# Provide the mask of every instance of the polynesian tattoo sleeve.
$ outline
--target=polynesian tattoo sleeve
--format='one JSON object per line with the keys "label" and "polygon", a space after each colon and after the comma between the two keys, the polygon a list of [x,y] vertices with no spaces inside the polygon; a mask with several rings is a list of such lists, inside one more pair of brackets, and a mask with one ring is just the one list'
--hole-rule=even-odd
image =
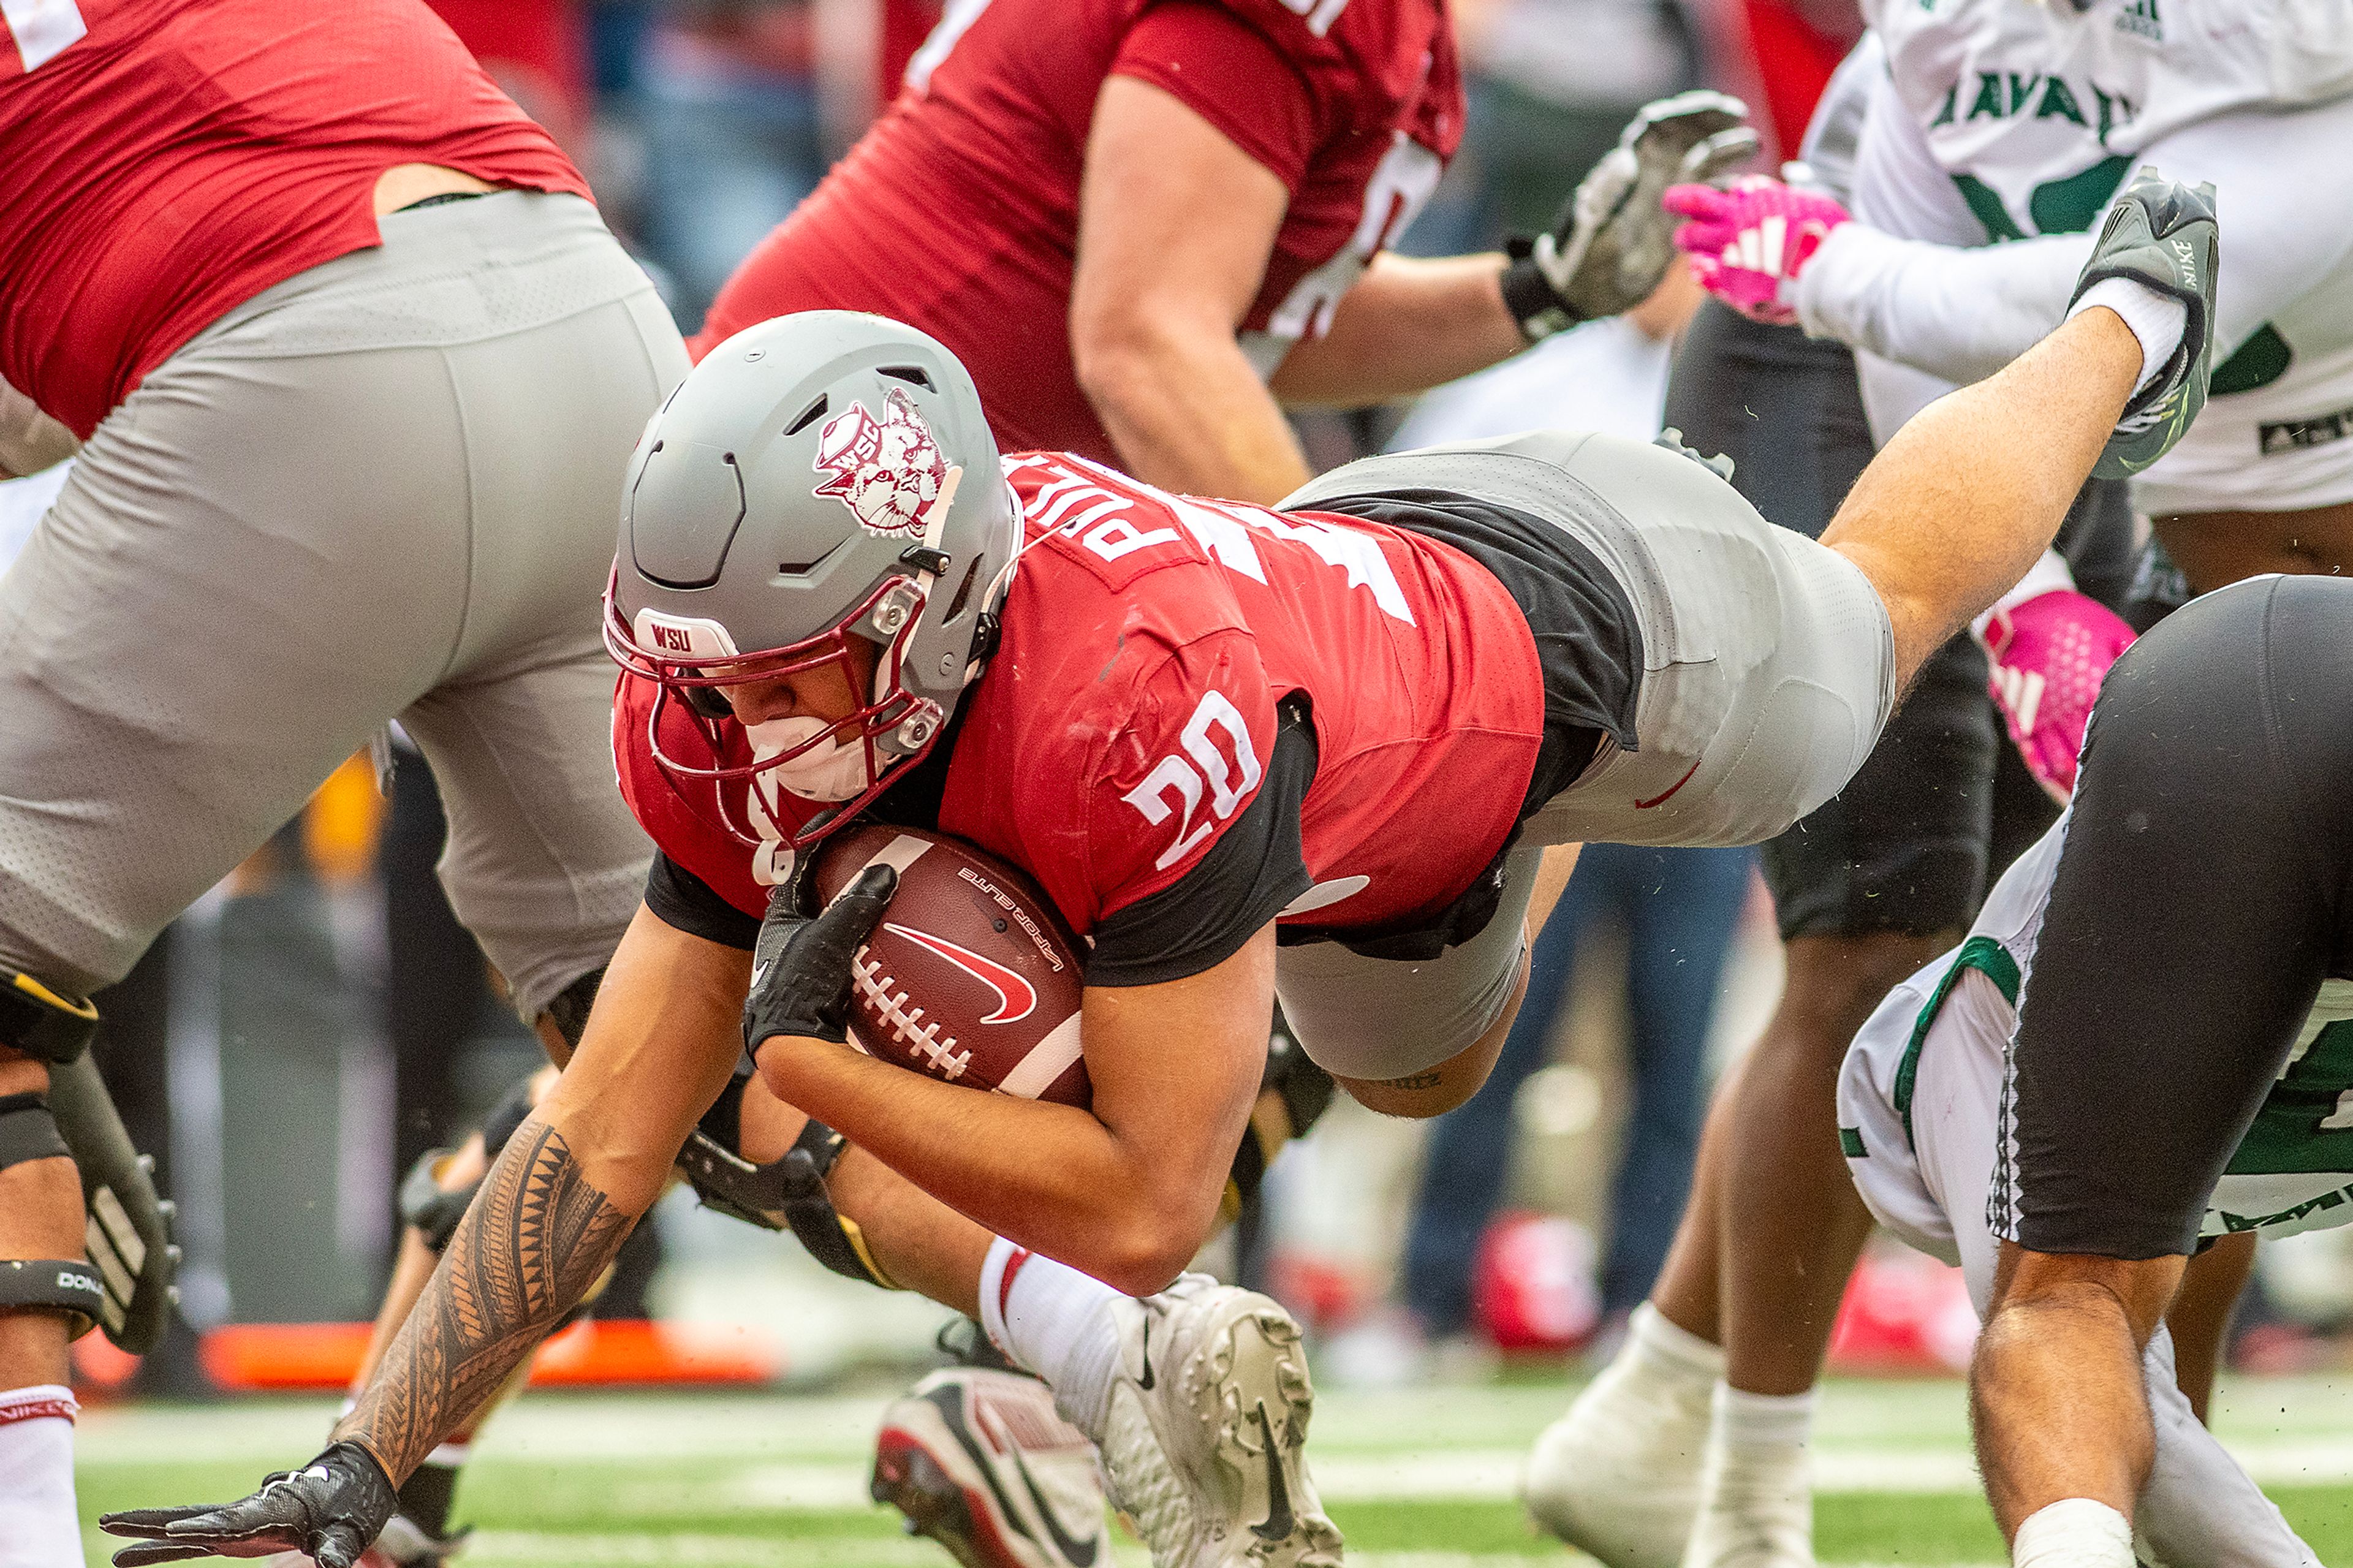
{"label": "polynesian tattoo sleeve", "polygon": [[562,1135],[533,1117],[510,1139],[453,1237],[444,1257],[355,1407],[335,1428],[333,1437],[364,1445],[397,1485],[446,1437],[470,1418],[595,1282],[629,1233],[635,1219],[587,1182]]}

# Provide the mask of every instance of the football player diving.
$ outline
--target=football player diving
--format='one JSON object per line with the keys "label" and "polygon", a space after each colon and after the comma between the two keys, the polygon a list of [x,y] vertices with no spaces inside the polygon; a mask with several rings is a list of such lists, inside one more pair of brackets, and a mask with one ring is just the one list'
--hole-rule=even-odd
{"label": "football player diving", "polygon": [[[572,1063],[502,1150],[374,1383],[318,1458],[237,1503],[109,1515],[126,1565],[281,1545],[347,1568],[393,1510],[393,1487],[516,1368],[613,1256],[748,1044],[766,1089],[849,1142],[866,1184],[857,1240],[896,1279],[975,1316],[1107,1456],[1113,1492],[1165,1563],[1324,1563],[1338,1550],[1300,1461],[1309,1398],[1296,1341],[1239,1293],[1178,1276],[1208,1232],[1265,1062],[1264,1022],[1278,995],[1302,1047],[1362,1103],[1392,1115],[1434,1116],[1476,1090],[1515,1012],[1527,950],[1580,840],[1733,844],[1773,834],[1835,792],[1862,758],[1918,662],[2025,572],[2093,468],[2160,447],[2202,400],[2215,238],[2205,199],[2150,175],[2135,184],[2084,270],[2083,288],[2116,277],[2184,303],[2182,332],[2146,345],[2115,311],[2089,306],[2004,371],[1937,404],[1879,456],[1820,543],[1773,527],[1682,447],[1556,432],[1366,460],[1324,476],[1274,510],[1166,494],[1064,453],[998,454],[964,367],[929,337],[877,317],[812,311],[751,328],[710,354],[646,430],[629,477],[606,637],[628,672],[615,704],[624,789],[662,850]],[[890,869],[872,866],[823,910],[805,905],[793,875],[803,851],[860,814],[960,837],[1026,869],[1090,948],[1082,1021],[1092,1108],[1029,1101],[913,1076],[846,1044],[849,962],[892,896]]]}
{"label": "football player diving", "polygon": [[[977,386],[999,447],[1075,451],[1176,490],[1275,502],[1311,473],[1278,401],[1360,405],[1419,390],[1513,353],[1575,321],[1633,308],[1655,290],[1673,252],[1658,194],[1673,181],[1714,179],[1746,160],[1757,142],[1737,100],[1706,90],[1646,104],[1525,253],[1408,261],[1387,252],[1434,186],[1466,112],[1445,7],[1432,0],[1363,0],[1313,16],[1275,0],[1000,1],[944,20],[917,58],[893,110],[737,269],[689,347],[698,359],[739,330],[772,317],[820,308],[874,311],[923,329],[956,355]],[[933,1463],[915,1470],[878,1463],[873,1490],[975,1568],[1077,1568],[1092,1558],[1094,1534],[1061,1538],[1005,1518],[1002,1501],[1023,1495],[1014,1462],[1054,1465],[1083,1486],[1092,1468],[960,1441],[938,1412],[973,1389],[1043,1401],[975,1365],[943,1369],[885,1412],[885,1436],[913,1433]],[[355,1390],[413,1305],[498,1142],[533,1101],[521,1089],[455,1152],[428,1155],[401,1188],[409,1226]],[[1246,1199],[1284,1141],[1303,1131],[1335,1089],[1278,1026],[1250,1133],[1238,1149],[1229,1206]],[[470,1444],[453,1439],[402,1487],[403,1512],[385,1539],[397,1563],[417,1568],[448,1552],[449,1505]],[[786,1144],[704,1148],[686,1171],[708,1202],[773,1225],[774,1206],[713,1189],[774,1183]]]}

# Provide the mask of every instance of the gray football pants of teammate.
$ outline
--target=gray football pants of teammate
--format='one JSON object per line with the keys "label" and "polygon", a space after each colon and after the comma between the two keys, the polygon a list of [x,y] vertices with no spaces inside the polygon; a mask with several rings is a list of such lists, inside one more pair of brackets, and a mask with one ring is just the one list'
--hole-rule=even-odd
{"label": "gray football pants of teammate", "polygon": [[166,923],[285,824],[332,770],[397,718],[430,761],[449,809],[442,881],[528,1020],[580,1001],[635,910],[650,850],[617,795],[607,738],[612,674],[599,644],[596,602],[610,558],[614,499],[638,432],[687,365],[668,312],[586,200],[504,192],[381,217],[382,245],[308,269],[232,310],[169,358],[100,424],[0,589],[0,978],[15,1025],[0,1050],[0,1389],[63,1384],[66,1325],[99,1319],[124,1343],[146,1349],[166,1311],[163,1222],[75,1033],[87,1034],[88,994],[121,977]]}
{"label": "gray football pants of teammate", "polygon": [[154,372],[95,432],[53,509],[0,587],[0,963],[76,997],[119,979],[168,921],[290,817],[329,772],[396,717],[427,755],[448,801],[451,832],[440,871],[458,914],[482,942],[526,1018],[607,958],[636,905],[649,851],[616,794],[607,737],[612,675],[598,643],[596,605],[610,556],[613,505],[624,463],[645,420],[687,366],[678,335],[646,279],[580,199],[509,192],[384,217],[385,245],[316,267],[232,310]]}

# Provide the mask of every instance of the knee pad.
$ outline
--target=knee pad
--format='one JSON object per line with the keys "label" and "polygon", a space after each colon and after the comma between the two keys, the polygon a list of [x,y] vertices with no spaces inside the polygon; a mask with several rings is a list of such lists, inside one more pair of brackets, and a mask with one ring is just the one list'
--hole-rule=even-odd
{"label": "knee pad", "polygon": [[29,1092],[0,1097],[0,1171],[36,1160],[69,1155],[44,1093]]}
{"label": "knee pad", "polygon": [[28,975],[0,970],[0,1043],[52,1066],[72,1062],[84,1053],[99,1025],[99,1013],[90,1001],[65,998]]}
{"label": "knee pad", "polygon": [[573,982],[547,1004],[545,1012],[567,1044],[575,1050],[579,1045],[596,994],[606,972],[605,967],[599,967]]}
{"label": "knee pad", "polygon": [[1229,1222],[1258,1191],[1265,1173],[1288,1142],[1303,1137],[1332,1102],[1337,1089],[1333,1078],[1313,1061],[1289,1032],[1278,1010],[1259,1097],[1261,1101],[1270,1089],[1279,1097],[1280,1113],[1269,1114],[1270,1108],[1255,1108],[1234,1158],[1220,1210]]}
{"label": "knee pad", "polygon": [[404,1224],[418,1231],[424,1243],[437,1257],[444,1252],[480,1184],[479,1179],[456,1189],[443,1189],[438,1181],[440,1168],[456,1152],[438,1148],[428,1150],[417,1160],[400,1184],[396,1196],[396,1207]]}
{"label": "knee pad", "polygon": [[857,1223],[838,1214],[823,1183],[847,1144],[847,1140],[812,1118],[782,1160],[757,1165],[741,1154],[741,1102],[749,1075],[740,1075],[731,1081],[681,1150],[676,1165],[704,1205],[768,1230],[790,1229],[814,1258],[836,1273],[890,1289],[901,1289],[874,1258]]}
{"label": "knee pad", "polygon": [[[480,1184],[480,1177],[456,1189],[444,1189],[438,1180],[442,1165],[455,1152],[433,1148],[420,1156],[399,1184],[396,1204],[403,1223],[418,1230],[423,1240],[437,1256],[443,1253]],[[531,1091],[536,1071],[514,1084],[485,1117],[480,1128],[486,1164],[495,1163],[506,1143],[534,1108]]]}
{"label": "knee pad", "polygon": [[169,1238],[174,1205],[158,1198],[153,1181],[153,1160],[135,1151],[94,1065],[86,1057],[52,1066],[48,1100],[58,1134],[80,1173],[86,1209],[85,1246],[104,1295],[98,1321],[114,1344],[133,1354],[145,1354],[160,1342],[180,1295],[174,1282],[182,1252]]}

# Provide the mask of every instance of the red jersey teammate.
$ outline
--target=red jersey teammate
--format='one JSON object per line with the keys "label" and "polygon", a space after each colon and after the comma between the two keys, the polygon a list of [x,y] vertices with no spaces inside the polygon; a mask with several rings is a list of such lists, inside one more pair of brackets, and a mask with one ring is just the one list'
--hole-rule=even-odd
{"label": "red jersey teammate", "polygon": [[121,976],[163,926],[276,830],[333,768],[398,715],[429,757],[452,809],[444,881],[529,1018],[560,1047],[625,926],[648,855],[589,733],[608,699],[593,629],[578,613],[603,570],[610,496],[633,437],[687,363],[648,280],[605,230],[575,170],[417,0],[6,0],[0,4],[0,468],[28,473],[80,447],[72,473],[0,586],[0,1563],[78,1563],[66,1344],[93,1323],[145,1350],[167,1316],[172,1259],[155,1196],[83,1051],[98,1017],[86,997]]}
{"label": "red jersey teammate", "polygon": [[[1868,752],[1902,679],[2043,549],[2148,366],[2128,327],[2095,306],[2010,368],[1925,412],[1875,463],[1821,544],[1767,524],[1689,452],[1553,433],[1351,464],[1275,510],[1166,494],[1065,453],[999,458],[969,376],[935,341],[879,317],[814,311],[753,328],[710,355],[646,431],[630,480],[606,636],[627,668],[614,731],[628,794],[662,849],[577,1053],[506,1145],[374,1383],[312,1465],[235,1504],[114,1515],[132,1565],[181,1552],[297,1544],[343,1568],[383,1524],[402,1479],[502,1380],[605,1266],[748,1044],[767,1089],[850,1140],[866,1192],[842,1245],[983,1322],[1104,1453],[1113,1486],[1165,1568],[1332,1563],[1338,1546],[1300,1463],[1310,1396],[1293,1329],[1245,1293],[1176,1276],[1207,1234],[1265,1061],[1264,1022],[1277,994],[1308,1053],[1369,1106],[1426,1116],[1475,1090],[1512,1021],[1546,847],[1594,835],[1651,843],[1735,841],[1775,833],[1833,792]],[[893,874],[879,860],[814,916],[790,889],[798,852],[860,811],[963,835],[1028,869],[1090,944],[1080,1033],[1093,1092],[1089,1109],[972,1092],[862,1057],[845,1043],[850,958],[888,905]],[[2143,181],[2091,269],[2211,301],[2212,217],[2189,193]],[[2203,334],[2144,397],[2163,405],[2204,374]],[[2172,242],[2204,258],[2192,283],[2172,273]]]}
{"label": "red jersey teammate", "polygon": [[692,346],[700,353],[748,325],[792,311],[832,308],[880,312],[932,333],[970,368],[1002,448],[1070,450],[1176,489],[1271,502],[1309,478],[1278,404],[1361,405],[1417,391],[1495,363],[1569,321],[1621,311],[1651,291],[1672,255],[1656,196],[1675,177],[1708,179],[1754,149],[1737,100],[1704,91],[1651,105],[1559,227],[1528,256],[1410,260],[1385,253],[1427,198],[1460,140],[1464,106],[1448,16],[1440,0],[959,0],[916,55],[892,109],[725,285]]}

